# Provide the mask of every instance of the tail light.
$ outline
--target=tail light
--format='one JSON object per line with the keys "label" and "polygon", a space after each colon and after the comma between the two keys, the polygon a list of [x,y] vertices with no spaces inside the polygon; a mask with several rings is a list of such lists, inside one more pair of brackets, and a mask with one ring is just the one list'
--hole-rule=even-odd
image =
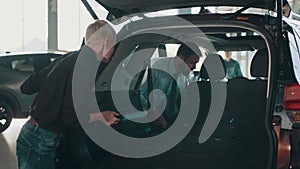
{"label": "tail light", "polygon": [[284,98],[284,107],[286,111],[300,111],[300,85],[298,84],[290,84],[285,87]]}
{"label": "tail light", "polygon": [[287,113],[293,124],[292,126],[291,137],[289,140],[290,141],[291,149],[290,156],[291,154],[290,161],[291,159],[290,164],[292,168],[299,168],[300,166],[300,153],[299,149],[300,141],[300,124],[299,126],[300,120],[300,85],[298,84],[290,84],[285,87],[284,98],[284,107],[287,112]]}

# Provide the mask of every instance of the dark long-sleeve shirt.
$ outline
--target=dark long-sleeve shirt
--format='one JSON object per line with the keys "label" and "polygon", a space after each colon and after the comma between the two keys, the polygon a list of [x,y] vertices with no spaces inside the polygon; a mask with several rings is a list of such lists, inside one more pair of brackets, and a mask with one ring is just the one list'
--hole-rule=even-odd
{"label": "dark long-sleeve shirt", "polygon": [[[97,61],[95,53],[88,47],[84,46],[80,51],[71,53],[45,69],[35,74],[30,77],[23,83],[21,87],[21,91],[26,94],[32,94],[38,92],[38,93],[32,106],[31,114],[30,115],[38,122],[40,127],[45,129],[52,130],[56,130],[64,133],[64,127],[71,127],[78,126],[79,122],[75,111],[73,102],[72,93],[73,73],[76,61],[80,53],[80,52],[84,53],[84,58],[87,62],[84,64],[93,64],[91,65],[86,65],[86,69],[91,73],[93,73],[93,71],[97,71],[97,69],[91,69],[96,67],[99,62]],[[82,100],[82,105],[86,105],[88,101],[84,94]],[[89,113],[93,113],[92,112],[85,112],[85,120],[88,121]],[[95,78],[94,80],[88,79],[90,81],[94,82]],[[95,83],[89,83],[89,85],[93,85]],[[88,87],[91,89],[91,86]]]}

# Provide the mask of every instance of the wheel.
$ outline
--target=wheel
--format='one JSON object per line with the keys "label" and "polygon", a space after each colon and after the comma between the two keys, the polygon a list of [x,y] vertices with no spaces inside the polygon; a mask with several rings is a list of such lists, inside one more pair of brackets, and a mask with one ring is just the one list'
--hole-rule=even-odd
{"label": "wheel", "polygon": [[0,133],[1,133],[7,129],[11,123],[13,116],[12,108],[6,103],[2,101],[0,101]]}

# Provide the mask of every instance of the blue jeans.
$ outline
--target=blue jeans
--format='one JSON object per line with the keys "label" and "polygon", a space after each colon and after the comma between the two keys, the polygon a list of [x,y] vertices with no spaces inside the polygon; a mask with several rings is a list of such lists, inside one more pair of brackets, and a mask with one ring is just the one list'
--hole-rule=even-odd
{"label": "blue jeans", "polygon": [[22,128],[18,137],[17,141],[16,152],[18,159],[18,169],[55,169],[56,163],[57,152],[62,140],[62,136],[55,134],[50,131],[41,128],[35,125],[28,121],[27,121]]}

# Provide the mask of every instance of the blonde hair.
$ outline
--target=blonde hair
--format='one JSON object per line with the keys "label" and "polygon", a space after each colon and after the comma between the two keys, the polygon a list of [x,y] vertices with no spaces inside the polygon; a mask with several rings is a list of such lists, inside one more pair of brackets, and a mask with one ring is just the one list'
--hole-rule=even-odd
{"label": "blonde hair", "polygon": [[105,38],[108,38],[112,40],[115,40],[116,33],[115,32],[111,25],[109,25],[106,21],[102,20],[96,20],[96,21],[88,26],[86,30],[85,39],[87,40],[85,40],[87,44],[89,43],[93,43],[93,41],[97,41],[101,40]]}

